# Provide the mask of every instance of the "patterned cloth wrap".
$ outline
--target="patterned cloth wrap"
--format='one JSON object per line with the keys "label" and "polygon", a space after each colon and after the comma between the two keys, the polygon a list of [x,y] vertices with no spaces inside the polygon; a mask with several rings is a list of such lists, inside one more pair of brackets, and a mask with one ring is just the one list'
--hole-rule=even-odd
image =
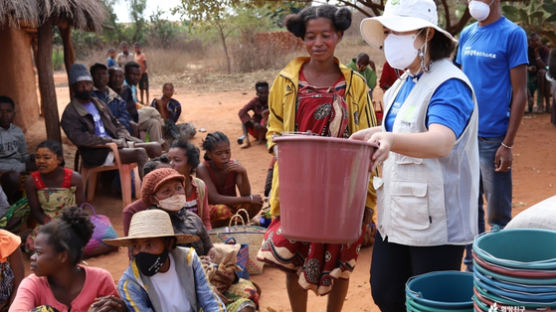
{"label": "patterned cloth wrap", "polygon": [[256,287],[251,281],[239,278],[237,282],[226,285],[221,282],[222,278],[216,278],[219,272],[225,275],[234,275],[238,272],[242,271],[241,267],[237,265],[237,255],[241,247],[239,244],[224,244],[216,243],[209,254],[210,261],[203,261],[203,265],[207,278],[211,284],[212,288],[217,290],[216,292],[226,304],[227,311],[239,311],[244,308],[251,307],[258,310],[258,305],[259,295]]}
{"label": "patterned cloth wrap", "polygon": [[9,307],[9,300],[12,294],[14,282],[14,274],[8,262],[0,263],[0,307],[2,307],[0,311],[7,311]]}
{"label": "patterned cloth wrap", "polygon": [[59,311],[51,306],[47,305],[43,305],[36,307],[29,312],[59,312]]}
{"label": "patterned cloth wrap", "polygon": [[18,233],[22,227],[27,221],[27,219],[30,214],[30,207],[28,203],[28,198],[25,196],[9,207],[8,211],[0,218],[0,228],[8,230],[11,232]]}

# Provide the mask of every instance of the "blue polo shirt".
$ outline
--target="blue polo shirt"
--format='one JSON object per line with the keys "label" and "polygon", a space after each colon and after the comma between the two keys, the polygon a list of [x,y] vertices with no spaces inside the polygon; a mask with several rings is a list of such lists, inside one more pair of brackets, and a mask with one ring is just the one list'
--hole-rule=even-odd
{"label": "blue polo shirt", "polygon": [[[427,112],[426,123],[427,127],[434,123],[444,125],[453,131],[458,139],[466,126],[473,111],[474,106],[471,89],[462,81],[454,78],[446,81],[437,88],[430,100]],[[385,127],[387,131],[391,132],[396,116],[421,75],[421,74],[415,78],[408,76],[406,80],[403,84],[390,109],[387,114],[385,121]]]}
{"label": "blue polo shirt", "polygon": [[461,32],[456,62],[462,66],[462,70],[468,77],[471,82],[477,98],[479,110],[479,130],[478,135],[482,137],[497,137],[504,136],[508,128],[512,95],[512,87],[510,77],[510,69],[528,63],[527,46],[527,39],[525,31],[520,27],[502,16],[498,21],[485,26],[479,26],[477,22],[468,26]]}

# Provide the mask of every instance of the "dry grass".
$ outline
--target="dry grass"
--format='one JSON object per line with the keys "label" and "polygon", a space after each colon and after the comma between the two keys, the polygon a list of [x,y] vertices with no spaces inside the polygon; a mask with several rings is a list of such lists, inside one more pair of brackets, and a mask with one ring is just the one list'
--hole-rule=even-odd
{"label": "dry grass", "polygon": [[[262,49],[253,54],[251,50],[243,53],[254,59],[251,64],[261,64],[258,70],[247,72],[240,71],[243,60],[238,61],[237,58],[242,57],[241,45],[230,44],[231,55],[237,59],[232,59],[233,73],[227,74],[225,57],[221,46],[216,42],[214,44],[204,47],[190,47],[186,49],[166,49],[145,47],[144,51],[148,58],[149,74],[152,89],[156,94],[165,82],[172,82],[178,88],[186,88],[191,90],[208,91],[226,91],[251,89],[255,82],[261,80],[272,82],[280,69],[284,67],[288,61],[297,56],[308,55],[302,50],[282,54]],[[363,41],[359,35],[351,35],[347,34],[336,48],[335,55],[345,64],[362,52],[366,52],[375,63],[379,74],[385,59],[380,51],[371,48]],[[96,62],[106,62],[106,50],[97,50],[89,53],[81,62],[89,66]]]}

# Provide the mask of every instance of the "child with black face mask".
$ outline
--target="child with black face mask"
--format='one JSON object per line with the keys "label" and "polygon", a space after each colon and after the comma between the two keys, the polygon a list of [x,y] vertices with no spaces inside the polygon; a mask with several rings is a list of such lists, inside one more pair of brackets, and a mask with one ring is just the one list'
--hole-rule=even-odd
{"label": "child with black face mask", "polygon": [[175,234],[168,213],[158,209],[151,209],[135,213],[131,220],[128,236],[103,242],[116,246],[125,246],[130,248],[133,259],[126,271],[119,281],[118,290],[129,310],[148,311],[181,311],[186,310],[197,311],[201,308],[206,312],[226,310],[224,306],[216,294],[212,291],[206,278],[199,258],[193,248],[176,247],[176,244],[183,244],[192,242],[198,239],[197,236],[185,234]]}

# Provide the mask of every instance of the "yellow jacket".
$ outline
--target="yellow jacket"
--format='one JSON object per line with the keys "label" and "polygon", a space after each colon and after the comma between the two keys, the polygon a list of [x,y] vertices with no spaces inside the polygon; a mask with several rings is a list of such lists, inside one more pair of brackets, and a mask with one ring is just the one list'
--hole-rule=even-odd
{"label": "yellow jacket", "polygon": [[[288,132],[295,131],[295,124],[296,106],[299,78],[299,73],[303,64],[310,60],[306,57],[301,57],[293,60],[281,71],[274,81],[271,88],[268,101],[269,105],[269,112],[267,138],[267,146],[270,152],[273,152],[273,148],[275,144],[271,138],[276,135],[278,136],[284,131]],[[368,92],[368,87],[363,77],[359,74],[341,64],[336,58],[335,60],[346,80],[346,90],[345,97],[349,118],[348,129],[350,133],[378,125]],[[275,163],[272,185],[272,191],[270,196],[271,214],[274,216],[280,216],[280,211],[278,169],[278,162]],[[369,183],[366,206],[374,209],[376,204],[376,193],[371,183]]]}

